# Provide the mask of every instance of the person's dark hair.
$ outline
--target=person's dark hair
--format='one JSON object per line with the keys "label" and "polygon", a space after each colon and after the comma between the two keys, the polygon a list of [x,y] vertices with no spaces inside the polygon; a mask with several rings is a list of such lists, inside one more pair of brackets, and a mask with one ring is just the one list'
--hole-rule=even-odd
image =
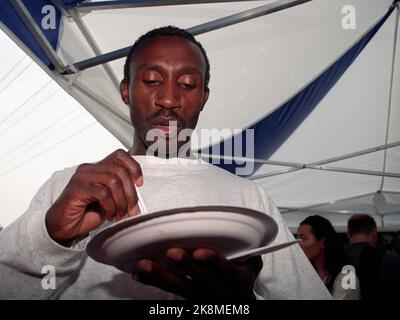
{"label": "person's dark hair", "polygon": [[204,86],[207,90],[210,78],[210,66],[208,58],[206,52],[201,43],[196,40],[192,34],[183,29],[173,26],[169,25],[151,30],[139,37],[135,42],[131,48],[127,56],[124,67],[124,78],[129,84],[130,80],[130,63],[133,55],[135,51],[143,42],[156,37],[161,36],[175,36],[183,38],[193,43],[198,47],[202,54],[205,60],[206,66],[206,71],[205,73]]}
{"label": "person's dark hair", "polygon": [[329,220],[323,217],[318,215],[313,215],[315,216],[310,216],[303,220],[299,225],[310,225],[312,232],[318,241],[319,240],[324,239],[324,255],[325,267],[329,274],[330,275],[330,279],[327,285],[328,290],[331,291],[332,290],[334,281],[337,275],[341,270],[345,263],[345,256],[344,252],[343,245],[335,230]]}
{"label": "person's dark hair", "polygon": [[351,237],[357,234],[361,234],[368,235],[375,229],[377,228],[377,226],[375,220],[370,216],[366,214],[354,214],[356,215],[352,215],[348,221],[347,226],[348,235]]}

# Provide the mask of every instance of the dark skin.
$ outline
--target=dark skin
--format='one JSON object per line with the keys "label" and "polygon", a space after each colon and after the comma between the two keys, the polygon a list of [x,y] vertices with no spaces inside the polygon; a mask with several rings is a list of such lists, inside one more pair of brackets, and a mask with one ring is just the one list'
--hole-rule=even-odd
{"label": "dark skin", "polygon": [[[178,132],[183,129],[195,129],[199,115],[208,99],[209,92],[204,83],[206,64],[200,50],[188,40],[174,36],[158,36],[141,44],[134,54],[130,69],[130,82],[123,80],[120,86],[122,100],[130,107],[131,120],[135,130],[134,143],[131,153],[144,156],[151,142],[145,140],[148,130],[156,128],[165,133],[165,139],[170,140],[169,121],[176,121],[178,125]],[[137,196],[134,185],[140,186],[144,183],[140,165],[124,150],[118,150],[96,164],[84,164],[79,167],[60,196],[48,211],[46,217],[46,224],[50,237],[61,244],[67,245],[72,241],[99,227],[106,220],[120,220],[127,212],[130,217],[138,213],[137,204]],[[137,265],[143,272],[132,275],[133,279],[177,294],[188,299],[249,300],[253,298],[253,285],[262,265],[260,258],[253,258],[241,263],[228,261],[216,250],[209,248],[198,248],[190,253],[181,248],[171,248],[165,253],[174,266],[173,270],[164,268],[153,261],[145,259],[138,261]]]}

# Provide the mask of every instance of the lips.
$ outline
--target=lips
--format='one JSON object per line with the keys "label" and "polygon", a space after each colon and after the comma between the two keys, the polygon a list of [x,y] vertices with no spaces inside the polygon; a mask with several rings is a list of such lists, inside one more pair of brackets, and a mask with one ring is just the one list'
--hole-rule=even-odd
{"label": "lips", "polygon": [[152,123],[152,127],[161,130],[161,131],[165,137],[172,137],[177,135],[182,126],[180,122],[177,119],[173,118],[168,119],[162,118],[157,118],[159,119],[155,119]]}

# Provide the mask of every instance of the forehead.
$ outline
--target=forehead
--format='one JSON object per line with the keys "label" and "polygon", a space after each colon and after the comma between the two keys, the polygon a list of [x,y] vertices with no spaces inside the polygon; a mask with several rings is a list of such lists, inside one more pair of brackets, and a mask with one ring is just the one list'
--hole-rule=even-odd
{"label": "forehead", "polygon": [[298,233],[305,234],[312,234],[312,229],[310,225],[305,224],[298,226]]}
{"label": "forehead", "polygon": [[156,37],[146,40],[137,47],[132,57],[131,64],[136,68],[144,64],[156,64],[173,67],[189,67],[198,69],[204,76],[206,67],[205,60],[199,48],[192,42],[184,38],[176,36],[156,36]]}

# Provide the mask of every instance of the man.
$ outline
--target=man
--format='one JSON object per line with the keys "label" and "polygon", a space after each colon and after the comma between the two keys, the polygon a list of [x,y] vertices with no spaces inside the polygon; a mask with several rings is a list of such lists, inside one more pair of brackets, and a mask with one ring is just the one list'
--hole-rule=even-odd
{"label": "man", "polygon": [[400,298],[400,257],[393,253],[377,247],[376,248],[378,235],[376,222],[371,216],[364,214],[355,214],[348,219],[347,233],[350,243],[345,245],[345,251],[347,258],[347,263],[354,266],[360,282],[361,292],[361,299],[366,300],[387,299],[394,300]]}
{"label": "man", "polygon": [[[39,190],[26,213],[0,234],[0,275],[3,283],[0,289],[0,297],[50,298],[159,299],[177,298],[250,300],[255,296],[261,299],[330,299],[329,294],[298,246],[294,246],[264,256],[262,272],[259,258],[251,259],[241,264],[228,261],[217,251],[200,247],[190,253],[180,248],[171,248],[164,254],[177,266],[174,273],[148,259],[139,260],[138,266],[142,271],[129,276],[110,266],[100,264],[85,255],[85,246],[90,237],[108,222],[122,219],[126,212],[131,216],[138,214],[136,186],[138,187],[149,212],[172,208],[202,205],[229,205],[253,208],[271,215],[280,227],[275,242],[280,243],[293,239],[280,214],[263,190],[252,182],[237,177],[209,164],[192,164],[197,160],[187,159],[182,163],[171,162],[172,149],[157,150],[156,157],[146,155],[154,142],[148,139],[148,133],[155,129],[161,134],[155,142],[169,142],[184,129],[193,129],[208,98],[209,64],[205,50],[191,35],[183,30],[171,26],[153,30],[139,38],[127,57],[124,78],[121,83],[121,98],[130,107],[131,120],[135,130],[134,143],[130,153],[118,150],[96,164],[85,164],[58,172]],[[56,267],[57,288],[45,291],[40,284],[44,275],[40,272],[45,265]],[[173,129],[169,123],[176,123]]]}

